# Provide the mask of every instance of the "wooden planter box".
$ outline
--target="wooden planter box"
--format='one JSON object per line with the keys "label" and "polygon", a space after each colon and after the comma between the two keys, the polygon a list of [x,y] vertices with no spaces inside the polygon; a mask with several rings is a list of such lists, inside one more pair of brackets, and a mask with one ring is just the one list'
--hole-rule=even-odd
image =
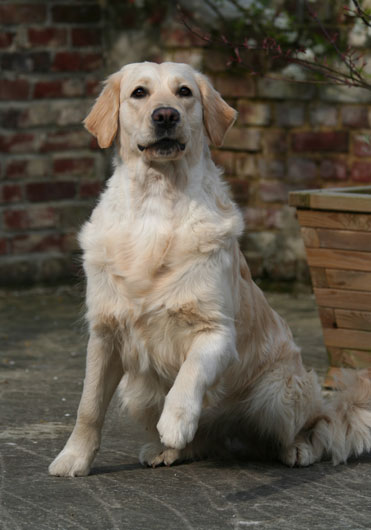
{"label": "wooden planter box", "polygon": [[328,383],[339,368],[371,368],[371,186],[366,187],[313,190],[290,193],[289,204],[297,208],[297,215],[305,245],[314,291],[319,309],[319,313],[323,328],[324,341],[329,355],[330,367]]}

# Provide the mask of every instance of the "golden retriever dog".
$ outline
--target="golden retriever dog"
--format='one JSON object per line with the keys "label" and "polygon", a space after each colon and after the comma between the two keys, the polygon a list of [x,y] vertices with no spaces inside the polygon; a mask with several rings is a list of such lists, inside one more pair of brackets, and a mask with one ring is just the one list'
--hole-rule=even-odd
{"label": "golden retriever dog", "polygon": [[243,230],[242,217],[210,156],[209,142],[220,147],[237,114],[221,97],[205,76],[185,64],[146,62],[128,65],[109,77],[102,92],[85,121],[86,128],[97,138],[100,147],[107,148],[116,140],[117,154],[115,169],[99,202],[80,234],[87,284],[87,316],[90,334],[87,351],[86,375],[75,427],[65,447],[48,468],[53,476],[86,476],[99,447],[104,416],[112,395],[118,386],[123,409],[144,426],[151,439],[140,451],[140,462],[151,466],[204,457],[214,452],[240,447],[265,449],[269,458],[276,457],[289,466],[306,466],[326,456],[337,464],[371,449],[371,381],[362,372],[350,376],[337,396],[328,402],[324,400],[315,373],[304,368],[299,350],[287,325],[269,305],[253,280],[237,241]]}

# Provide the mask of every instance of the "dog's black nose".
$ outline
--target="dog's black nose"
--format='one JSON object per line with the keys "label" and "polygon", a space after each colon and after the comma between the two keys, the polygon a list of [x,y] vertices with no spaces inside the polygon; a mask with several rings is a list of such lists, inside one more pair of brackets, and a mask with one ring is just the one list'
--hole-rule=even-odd
{"label": "dog's black nose", "polygon": [[165,128],[170,128],[175,126],[180,120],[180,113],[175,109],[171,107],[159,107],[153,111],[152,116],[152,120],[154,124],[158,127]]}

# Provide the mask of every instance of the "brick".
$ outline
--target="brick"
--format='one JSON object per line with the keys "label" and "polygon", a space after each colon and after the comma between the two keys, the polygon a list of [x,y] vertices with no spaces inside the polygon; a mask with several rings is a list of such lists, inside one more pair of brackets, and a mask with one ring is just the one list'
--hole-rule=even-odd
{"label": "brick", "polygon": [[349,136],[347,132],[341,131],[330,131],[328,132],[300,132],[292,134],[292,147],[294,151],[299,152],[347,152],[348,150]]}
{"label": "brick", "polygon": [[20,109],[9,106],[5,108],[0,109],[0,127],[7,129],[18,129],[24,110]]}
{"label": "brick", "polygon": [[[86,99],[82,101],[78,100],[70,100],[67,105],[65,101],[40,101],[35,100],[26,106],[9,107],[5,112],[5,119],[10,120],[14,127],[26,128],[50,125],[66,126],[67,125],[81,125],[81,123],[86,116],[91,105],[90,101]],[[1,119],[4,120],[4,115]]]}
{"label": "brick", "polygon": [[28,178],[43,177],[47,176],[50,172],[50,164],[48,159],[41,157],[35,157],[37,158],[23,159],[11,159],[7,161],[5,169],[5,174],[6,178],[11,179],[23,179]]}
{"label": "brick", "polygon": [[237,176],[246,178],[249,177],[254,177],[258,174],[255,157],[253,155],[245,153],[235,153],[235,171]]}
{"label": "brick", "polygon": [[12,32],[8,32],[2,31],[0,34],[0,49],[4,49],[10,47],[12,44],[14,39],[14,35],[16,35]]}
{"label": "brick", "polygon": [[262,147],[261,136],[261,131],[257,129],[245,128],[232,128],[227,134],[223,145],[225,148],[243,150],[254,152],[260,151]]}
{"label": "brick", "polygon": [[63,252],[71,253],[72,252],[76,252],[80,251],[80,248],[77,237],[76,232],[71,232],[73,233],[63,234],[62,239],[62,248]]}
{"label": "brick", "polygon": [[54,182],[35,182],[26,184],[26,198],[32,202],[38,202],[54,200],[69,199],[74,198],[76,193],[76,183],[69,181],[58,181]]}
{"label": "brick", "polygon": [[40,81],[35,83],[34,92],[34,98],[58,98],[63,95],[62,86],[62,81],[58,80],[51,81]]}
{"label": "brick", "polygon": [[[55,123],[58,115],[59,109],[55,107],[52,103],[47,102],[33,101],[28,105],[19,110],[18,121],[17,126],[20,128],[36,127],[40,126],[51,125]],[[60,108],[62,103],[59,103]]]}
{"label": "brick", "polygon": [[214,162],[217,166],[222,167],[227,174],[234,174],[235,170],[235,154],[234,152],[219,150],[212,150],[212,157]]}
{"label": "brick", "polygon": [[39,52],[32,52],[22,53],[18,52],[10,53],[3,53],[1,60],[1,67],[3,71],[9,71],[22,73],[29,72],[49,72],[51,67],[51,60],[49,52],[43,51]]}
{"label": "brick", "polygon": [[0,100],[21,100],[28,99],[29,93],[29,81],[20,79],[14,80],[10,80],[2,79],[0,82]]}
{"label": "brick", "polygon": [[341,111],[342,124],[347,127],[360,129],[369,127],[368,109],[364,106],[356,106],[354,105],[350,106],[342,106]]}
{"label": "brick", "polygon": [[102,35],[100,30],[95,28],[83,28],[72,28],[71,33],[72,45],[78,47],[100,46],[102,42]]}
{"label": "brick", "polygon": [[51,11],[52,15],[53,22],[72,24],[71,23],[87,24],[100,22],[101,16],[101,8],[97,5],[92,5],[76,4],[74,5],[59,5],[53,6]]}
{"label": "brick", "polygon": [[255,96],[255,85],[253,79],[250,77],[245,77],[240,76],[236,77],[232,76],[224,77],[218,76],[215,81],[215,87],[224,97],[243,98],[251,97]]}
{"label": "brick", "polygon": [[62,95],[65,97],[76,97],[85,95],[85,86],[84,81],[85,80],[79,79],[69,78],[71,79],[67,79],[63,80],[62,85]]}
{"label": "brick", "polygon": [[0,238],[0,255],[4,255],[8,253],[8,240],[5,238]]}
{"label": "brick", "polygon": [[50,98],[73,97],[83,96],[85,92],[85,88],[83,80],[78,79],[66,79],[64,80],[57,80],[39,81],[35,83],[34,92],[34,98],[39,99],[46,98]]}
{"label": "brick", "polygon": [[32,206],[28,208],[29,218],[29,228],[33,229],[48,228],[55,228],[58,224],[59,220],[59,216],[55,208],[50,206]]}
{"label": "brick", "polygon": [[311,100],[315,97],[316,87],[310,84],[300,85],[300,90],[295,83],[265,78],[258,79],[258,87],[257,92],[258,96],[269,99],[300,100]]}
{"label": "brick", "polygon": [[14,236],[11,241],[11,249],[13,254],[22,254],[40,252],[46,252],[61,251],[63,246],[63,234],[48,234],[33,233]]}
{"label": "brick", "polygon": [[288,188],[286,184],[281,181],[270,181],[264,180],[259,182],[258,190],[259,196],[263,202],[280,202],[287,203],[288,197]]}
{"label": "brick", "polygon": [[266,154],[286,154],[288,149],[288,137],[287,132],[280,130],[269,129],[264,131],[263,138],[263,149]]}
{"label": "brick", "polygon": [[57,52],[52,67],[52,71],[69,71],[73,72],[88,71],[93,71],[102,68],[103,64],[102,55],[99,53],[90,53],[68,52]]}
{"label": "brick", "polygon": [[23,230],[29,228],[29,215],[27,211],[23,209],[22,210],[18,209],[19,210],[8,210],[3,213],[3,224],[5,229],[12,230]]}
{"label": "brick", "polygon": [[37,148],[37,143],[36,138],[34,134],[26,133],[14,133],[6,135],[0,135],[0,152],[15,153],[34,152]]}
{"label": "brick", "polygon": [[56,117],[55,121],[57,125],[63,126],[70,125],[81,125],[82,122],[87,115],[93,103],[87,99],[82,100],[84,101],[69,101],[67,105],[65,102],[61,103],[55,103],[54,107],[56,111]]}
{"label": "brick", "polygon": [[305,117],[304,114],[304,108],[303,104],[297,104],[293,102],[288,103],[276,104],[276,121],[278,126],[283,127],[298,127],[303,125]]}
{"label": "brick", "polygon": [[75,230],[81,226],[83,222],[87,220],[91,214],[92,207],[90,201],[85,201],[77,202],[75,200],[73,204],[58,207],[58,213],[60,221],[60,225],[62,229],[69,230]]}
{"label": "brick", "polygon": [[329,86],[321,88],[319,92],[320,99],[324,101],[340,103],[353,103],[357,104],[364,103],[371,103],[371,91],[367,89],[357,88],[358,87],[338,86],[333,86],[329,85]]}
{"label": "brick", "polygon": [[20,185],[16,184],[5,184],[1,186],[0,187],[0,202],[6,203],[10,203],[19,202],[22,200],[23,196],[22,192],[22,188]]}
{"label": "brick", "polygon": [[325,159],[320,162],[319,170],[319,174],[321,179],[330,180],[346,180],[348,175],[347,164],[345,160],[329,159]]}
{"label": "brick", "polygon": [[87,180],[89,181],[84,181],[80,183],[80,191],[79,195],[81,199],[87,198],[91,198],[98,197],[100,194],[102,190],[103,185],[102,181],[93,181]]}
{"label": "brick", "polygon": [[317,171],[317,166],[314,160],[293,157],[288,159],[288,180],[293,183],[303,185],[310,185],[316,179]]}
{"label": "brick", "polygon": [[261,229],[265,226],[266,212],[263,208],[248,207],[243,210],[245,225],[247,230]]}
{"label": "brick", "polygon": [[53,164],[53,170],[54,174],[59,176],[61,175],[88,176],[94,174],[95,164],[95,157],[80,157],[78,158],[58,158],[54,159]]}
{"label": "brick", "polygon": [[56,48],[65,45],[67,42],[67,30],[62,28],[48,27],[41,28],[28,28],[28,39],[31,46],[39,46]]}
{"label": "brick", "polygon": [[312,126],[317,126],[336,127],[338,122],[338,110],[336,106],[323,104],[315,104],[310,107],[309,112],[309,119]]}
{"label": "brick", "polygon": [[236,201],[240,203],[247,203],[249,196],[249,183],[247,180],[236,178],[228,178],[228,182],[231,188],[233,196]]}
{"label": "brick", "polygon": [[98,96],[102,89],[102,85],[101,81],[97,80],[87,80],[85,86],[86,94],[87,96],[96,97]]}
{"label": "brick", "polygon": [[59,215],[53,207],[47,206],[30,206],[26,209],[14,209],[5,211],[3,215],[3,221],[5,229],[12,231],[32,229],[54,228],[58,225],[59,219]]}
{"label": "brick", "polygon": [[46,6],[39,4],[10,4],[12,3],[0,6],[0,20],[2,24],[5,24],[40,23],[44,21],[46,17]]}
{"label": "brick", "polygon": [[362,161],[358,161],[353,164],[351,170],[351,179],[356,182],[371,182],[371,162]]}
{"label": "brick", "polygon": [[276,159],[269,159],[265,157],[260,157],[258,163],[259,173],[262,178],[269,179],[284,179],[286,175],[286,165],[284,160]]}
{"label": "brick", "polygon": [[366,134],[355,136],[353,144],[353,152],[356,156],[361,157],[370,157],[371,155],[371,135],[364,133]]}
{"label": "brick", "polygon": [[48,134],[44,137],[44,141],[41,143],[40,150],[41,152],[58,151],[72,150],[84,148],[88,148],[90,144],[90,135],[82,128],[80,129],[64,130],[52,132]]}
{"label": "brick", "polygon": [[283,225],[283,216],[282,211],[281,209],[273,208],[268,208],[265,212],[264,227],[268,229],[282,229]]}
{"label": "brick", "polygon": [[238,115],[238,120],[240,124],[245,125],[249,125],[268,126],[271,121],[271,110],[269,104],[250,102],[239,100],[237,105]]}

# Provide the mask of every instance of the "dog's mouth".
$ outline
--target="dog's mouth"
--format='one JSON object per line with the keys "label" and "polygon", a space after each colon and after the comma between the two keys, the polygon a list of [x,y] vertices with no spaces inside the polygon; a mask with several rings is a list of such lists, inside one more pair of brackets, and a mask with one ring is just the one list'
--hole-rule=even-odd
{"label": "dog's mouth", "polygon": [[164,138],[153,143],[146,146],[138,145],[139,151],[150,151],[158,156],[167,156],[179,153],[185,150],[185,144],[175,139],[168,138]]}

